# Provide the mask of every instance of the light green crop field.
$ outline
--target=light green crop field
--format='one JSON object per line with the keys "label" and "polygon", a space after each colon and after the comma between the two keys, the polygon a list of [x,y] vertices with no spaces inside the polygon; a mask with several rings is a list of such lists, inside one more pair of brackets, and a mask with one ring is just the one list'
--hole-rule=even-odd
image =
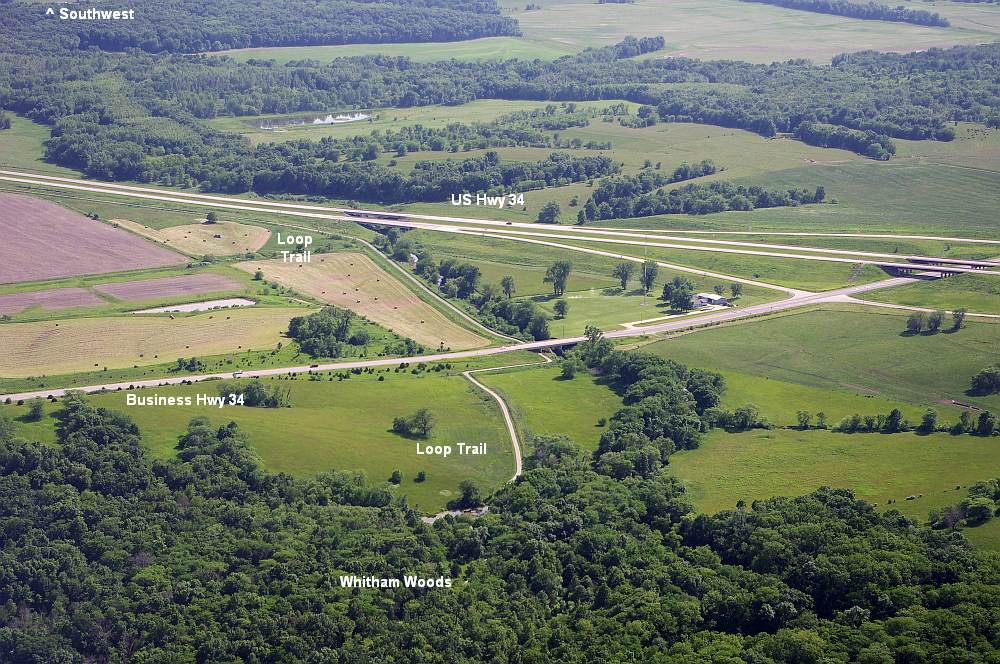
{"label": "light green crop field", "polygon": [[575,48],[548,40],[534,40],[512,37],[490,37],[463,41],[447,42],[368,44],[356,44],[321,46],[248,48],[213,52],[207,54],[217,56],[228,56],[242,63],[252,59],[265,60],[271,59],[282,65],[292,61],[309,59],[327,63],[337,58],[378,54],[395,57],[407,57],[416,62],[433,62],[452,59],[467,61],[507,59],[516,58],[530,60],[537,59],[550,60],[575,52]]}
{"label": "light green crop field", "polygon": [[[947,310],[953,310],[963,307],[969,311],[996,314],[1000,313],[1000,277],[967,273],[952,277],[931,281],[924,281],[866,294],[862,299],[928,308]],[[1000,246],[995,252],[1000,255]]]}
{"label": "light green crop field", "polygon": [[919,521],[925,521],[930,511],[959,501],[965,497],[965,491],[955,489],[996,475],[1000,470],[1000,443],[997,439],[941,434],[922,436],[910,433],[892,434],[839,434],[828,431],[776,429],[734,434],[716,430],[707,435],[699,449],[681,451],[670,457],[670,469],[686,486],[697,508],[708,513],[734,508],[738,500],[752,501],[778,495],[794,496],[808,493],[824,485],[852,489],[857,497],[878,504],[879,509],[894,508]]}
{"label": "light green crop field", "polygon": [[[191,418],[203,415],[219,426],[235,420],[249,435],[253,446],[268,470],[306,477],[329,471],[364,471],[373,482],[386,482],[393,470],[399,469],[405,477],[398,490],[423,511],[436,512],[455,496],[460,481],[472,477],[487,491],[493,491],[514,474],[513,449],[495,401],[460,376],[434,373],[414,375],[389,369],[378,375],[362,374],[343,381],[269,380],[267,384],[290,388],[293,407],[276,409],[207,406],[153,407],[126,406],[126,392],[91,396],[92,403],[126,413],[140,425],[145,443],[157,457],[174,456],[176,443]],[[393,417],[409,415],[423,407],[429,408],[437,420],[427,444],[452,445],[454,454],[446,458],[416,454],[417,441],[400,437],[391,431]],[[186,386],[173,386],[137,391],[142,396],[218,395],[217,383],[209,382]],[[488,445],[485,456],[457,455],[458,442]],[[43,423],[29,425],[24,434],[35,436],[39,429],[51,429],[56,421],[51,416],[57,407],[48,404],[49,415]],[[25,407],[0,406],[0,415],[20,416]],[[428,479],[422,483],[413,481],[420,470],[425,470]],[[53,433],[41,431],[36,437],[46,440],[54,439]]]}
{"label": "light green crop field", "polygon": [[[904,336],[906,312],[823,305],[822,309],[790,313],[681,336],[645,346],[645,350],[698,367],[735,372],[851,394],[869,394],[928,407],[950,405],[952,399],[996,411],[1000,410],[1000,396],[971,396],[966,394],[972,376],[984,367],[1000,362],[1000,324],[970,320],[961,331]],[[803,409],[812,410],[817,404],[815,397],[805,393],[801,399]],[[787,408],[799,410],[799,402],[791,402]]]}
{"label": "light green crop field", "polygon": [[937,3],[911,2],[907,6],[924,7],[948,17],[953,25],[949,28],[927,27],[901,23],[863,20],[729,0],[641,0],[628,4],[600,4],[577,0],[548,0],[539,10],[525,11],[522,0],[503,0],[503,4],[519,22],[525,38],[550,42],[579,49],[616,43],[626,36],[665,36],[666,50],[649,57],[680,56],[707,59],[738,59],[762,63],[801,57],[825,62],[840,52],[870,49],[907,51],[965,43],[991,42],[1000,31],[1000,14],[995,7],[962,3]]}
{"label": "light green crop field", "polygon": [[533,435],[566,435],[588,452],[596,450],[603,429],[598,422],[600,418],[610,418],[622,405],[621,398],[599,380],[587,373],[580,373],[570,380],[561,380],[558,365],[537,368],[519,369],[497,372],[486,372],[477,375],[477,379],[501,394],[510,408],[522,435],[529,445]]}

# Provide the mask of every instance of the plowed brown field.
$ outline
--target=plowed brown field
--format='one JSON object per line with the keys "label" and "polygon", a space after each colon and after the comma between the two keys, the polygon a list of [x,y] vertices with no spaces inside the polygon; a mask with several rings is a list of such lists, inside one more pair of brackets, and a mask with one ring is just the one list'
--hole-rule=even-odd
{"label": "plowed brown field", "polygon": [[187,258],[120,229],[114,228],[45,200],[28,196],[0,193],[0,284],[184,264]]}

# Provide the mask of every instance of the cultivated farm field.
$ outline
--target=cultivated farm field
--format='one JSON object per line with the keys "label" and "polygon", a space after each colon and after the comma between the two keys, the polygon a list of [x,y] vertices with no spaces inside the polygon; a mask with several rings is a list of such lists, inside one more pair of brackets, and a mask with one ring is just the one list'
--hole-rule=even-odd
{"label": "cultivated farm field", "polygon": [[221,256],[240,254],[257,251],[266,244],[271,234],[268,229],[234,222],[223,221],[213,224],[189,224],[156,229],[126,219],[113,219],[112,223],[143,236],[187,254],[198,256],[206,255]]}
{"label": "cultivated farm field", "polygon": [[178,358],[271,348],[281,341],[291,318],[309,313],[305,308],[255,308],[205,312],[189,316],[121,317],[105,317],[4,324],[3,329],[4,342],[0,349],[0,376],[8,378],[61,374],[98,370],[103,367],[111,369],[170,362]]}
{"label": "cultivated farm field", "polygon": [[398,279],[384,270],[368,257],[360,253],[315,254],[309,264],[286,263],[276,260],[240,263],[236,267],[251,273],[261,270],[265,278],[308,295],[320,301],[351,310],[401,335],[434,349],[441,346],[455,350],[481,347],[490,344],[487,339],[459,325],[420,297]]}
{"label": "cultivated farm field", "polygon": [[795,58],[806,58],[825,63],[838,53],[874,49],[889,51],[909,51],[960,44],[993,41],[1000,32],[1000,13],[991,5],[955,2],[907,3],[907,7],[922,8],[937,12],[950,19],[953,26],[944,28],[858,19],[729,0],[638,0],[632,3],[589,3],[584,0],[549,0],[540,9],[525,10],[525,3],[518,0],[502,0],[519,22],[525,38],[582,50],[586,47],[613,44],[628,35],[666,37],[667,49],[650,57],[677,56],[705,59],[731,59],[767,63]]}
{"label": "cultivated farm field", "polygon": [[102,294],[119,300],[136,301],[147,301],[184,296],[198,296],[208,294],[243,290],[243,284],[222,275],[210,273],[191,274],[150,279],[111,282],[94,286],[94,290]]}
{"label": "cultivated farm field", "polygon": [[35,306],[47,310],[57,310],[87,306],[97,306],[103,304],[104,300],[90,290],[77,287],[71,287],[0,295],[0,314],[5,315],[15,314]]}
{"label": "cultivated farm field", "polygon": [[183,256],[118,229],[111,227],[44,200],[28,196],[0,193],[0,230],[5,238],[0,247],[0,283],[22,282],[77,275],[104,273],[183,264],[187,259]]}

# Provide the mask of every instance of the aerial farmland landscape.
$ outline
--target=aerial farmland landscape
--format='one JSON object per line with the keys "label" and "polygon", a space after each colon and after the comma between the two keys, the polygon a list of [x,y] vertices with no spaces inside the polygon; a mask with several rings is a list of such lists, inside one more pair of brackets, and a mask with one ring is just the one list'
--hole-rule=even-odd
{"label": "aerial farmland landscape", "polygon": [[165,0],[155,3],[5,1],[0,14],[0,664],[360,664],[365,663],[1000,664],[1000,4],[994,0],[235,0]]}

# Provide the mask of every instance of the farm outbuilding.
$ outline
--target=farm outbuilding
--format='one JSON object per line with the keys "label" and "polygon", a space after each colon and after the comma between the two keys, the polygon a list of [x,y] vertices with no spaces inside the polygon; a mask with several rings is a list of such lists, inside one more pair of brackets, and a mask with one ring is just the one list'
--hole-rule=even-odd
{"label": "farm outbuilding", "polygon": [[710,305],[719,306],[729,306],[730,302],[726,297],[713,293],[698,293],[693,296],[692,302],[695,307]]}

